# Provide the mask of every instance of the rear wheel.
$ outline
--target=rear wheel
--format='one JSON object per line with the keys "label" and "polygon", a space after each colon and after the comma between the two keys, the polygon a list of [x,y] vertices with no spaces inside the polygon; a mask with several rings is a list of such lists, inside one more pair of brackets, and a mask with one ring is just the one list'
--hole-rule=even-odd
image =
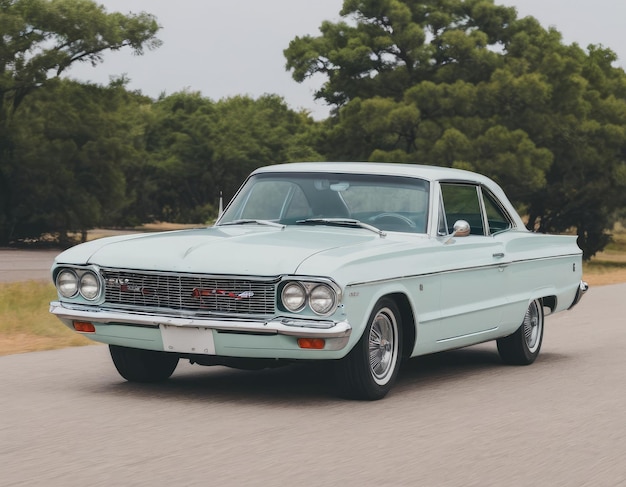
{"label": "rear wheel", "polygon": [[130,348],[113,345],[109,345],[110,353],[114,364],[120,375],[127,380],[131,382],[159,382],[168,379],[174,371],[178,363],[178,358],[176,355],[164,352]]}
{"label": "rear wheel", "polygon": [[540,299],[535,299],[529,305],[521,325],[515,333],[509,336],[497,340],[497,345],[500,356],[505,363],[516,365],[528,365],[534,362],[539,354],[542,342],[544,319],[543,307]]}
{"label": "rear wheel", "polygon": [[399,310],[396,305],[391,299],[383,298],[376,305],[362,336],[351,352],[337,364],[337,377],[339,393],[343,396],[355,399],[377,400],[382,398],[388,393],[396,379],[399,370],[402,333],[402,328]]}

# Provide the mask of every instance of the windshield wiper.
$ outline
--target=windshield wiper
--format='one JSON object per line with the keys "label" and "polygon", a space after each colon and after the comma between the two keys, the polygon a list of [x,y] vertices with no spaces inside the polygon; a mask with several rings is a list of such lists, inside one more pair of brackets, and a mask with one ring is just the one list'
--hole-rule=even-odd
{"label": "windshield wiper", "polygon": [[285,225],[268,220],[248,219],[241,219],[235,220],[229,222],[221,223],[217,226],[235,225],[255,224],[274,227],[284,229]]}
{"label": "windshield wiper", "polygon": [[367,224],[355,219],[339,218],[312,218],[308,219],[295,221],[298,224],[325,225],[336,226],[355,227],[365,229],[373,232],[377,234],[382,238],[386,236],[386,232],[379,229],[374,226]]}

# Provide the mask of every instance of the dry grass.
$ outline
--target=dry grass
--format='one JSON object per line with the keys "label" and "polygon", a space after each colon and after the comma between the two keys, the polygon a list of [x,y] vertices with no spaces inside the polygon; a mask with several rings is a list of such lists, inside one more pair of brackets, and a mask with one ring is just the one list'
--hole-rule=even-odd
{"label": "dry grass", "polygon": [[609,269],[593,268],[585,272],[583,278],[590,286],[594,287],[622,283],[626,282],[626,268],[616,269]]}
{"label": "dry grass", "polygon": [[55,317],[48,312],[48,303],[56,297],[56,292],[52,284],[33,281],[14,283],[0,283],[0,355],[46,350],[83,345],[91,343],[88,339],[69,330]]}
{"label": "dry grass", "polygon": [[612,241],[603,252],[599,253],[584,265],[584,278],[591,286],[597,286],[621,283],[626,282],[626,232],[622,230],[614,233]]}

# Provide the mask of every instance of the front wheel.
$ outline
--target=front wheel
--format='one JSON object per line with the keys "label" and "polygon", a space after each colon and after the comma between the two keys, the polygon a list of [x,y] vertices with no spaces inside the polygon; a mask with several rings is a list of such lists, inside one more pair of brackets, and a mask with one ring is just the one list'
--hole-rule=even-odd
{"label": "front wheel", "polygon": [[400,314],[396,305],[391,299],[383,298],[377,302],[363,334],[359,341],[348,355],[337,363],[337,379],[340,394],[348,398],[357,399],[375,400],[383,398],[389,391],[396,379],[400,364],[400,357],[402,334],[402,328]]}
{"label": "front wheel", "polygon": [[159,382],[168,379],[173,373],[178,363],[178,356],[165,352],[137,349],[113,345],[109,345],[110,353],[114,364],[117,370],[122,377],[131,382]]}
{"label": "front wheel", "polygon": [[539,354],[542,342],[544,319],[543,307],[540,299],[535,299],[529,305],[521,325],[516,332],[509,336],[497,340],[498,351],[501,358],[505,363],[515,365],[528,365],[534,362]]}

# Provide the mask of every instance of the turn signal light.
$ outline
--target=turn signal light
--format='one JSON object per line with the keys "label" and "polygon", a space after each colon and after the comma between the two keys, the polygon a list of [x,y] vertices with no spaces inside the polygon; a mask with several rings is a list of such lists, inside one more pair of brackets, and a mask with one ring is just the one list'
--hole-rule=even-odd
{"label": "turn signal light", "polygon": [[73,324],[74,329],[79,332],[86,333],[95,333],[96,330],[94,325],[91,322],[74,321]]}
{"label": "turn signal light", "polygon": [[318,338],[299,338],[297,341],[300,348],[307,349],[323,349],[325,345],[325,340]]}

